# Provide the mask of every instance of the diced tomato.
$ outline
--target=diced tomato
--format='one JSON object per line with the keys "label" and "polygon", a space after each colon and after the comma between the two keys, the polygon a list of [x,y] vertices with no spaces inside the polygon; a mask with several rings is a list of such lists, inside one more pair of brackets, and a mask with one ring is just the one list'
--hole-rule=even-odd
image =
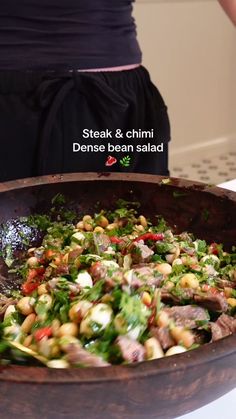
{"label": "diced tomato", "polygon": [[76,296],[76,294],[72,292],[70,292],[69,295],[70,300],[73,300]]}
{"label": "diced tomato", "polygon": [[209,253],[211,254],[218,255],[219,253],[219,245],[216,243],[214,242],[210,244],[209,249]]}
{"label": "diced tomato", "polygon": [[29,282],[26,282],[22,284],[22,291],[25,295],[29,295],[30,294],[37,289],[39,285],[39,281],[33,281]]}
{"label": "diced tomato", "polygon": [[57,254],[57,253],[56,251],[51,249],[46,249],[48,250],[45,250],[44,254],[45,258],[50,260],[50,259],[54,258]]}
{"label": "diced tomato", "polygon": [[40,283],[44,278],[45,268],[43,267],[39,267],[37,268],[29,269],[26,279],[26,280],[22,285],[22,289],[23,293],[27,295],[32,293],[32,292],[36,290]]}
{"label": "diced tomato", "polygon": [[121,240],[120,238],[115,236],[111,236],[110,239],[111,243],[116,244],[120,244],[124,242],[122,238]]}
{"label": "diced tomato", "polygon": [[34,336],[35,340],[39,341],[45,337],[50,337],[52,334],[52,327],[48,326],[49,327],[44,327],[39,329],[35,331]]}
{"label": "diced tomato", "polygon": [[39,267],[37,268],[29,269],[26,279],[28,281],[32,281],[34,278],[38,277],[42,277],[45,272],[45,268],[43,267]]}

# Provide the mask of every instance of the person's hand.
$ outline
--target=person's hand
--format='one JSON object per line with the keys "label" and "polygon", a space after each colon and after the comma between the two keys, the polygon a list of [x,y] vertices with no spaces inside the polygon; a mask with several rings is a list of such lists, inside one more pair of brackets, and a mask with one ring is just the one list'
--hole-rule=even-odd
{"label": "person's hand", "polygon": [[231,20],[234,24],[236,27],[236,0],[218,0],[221,5]]}

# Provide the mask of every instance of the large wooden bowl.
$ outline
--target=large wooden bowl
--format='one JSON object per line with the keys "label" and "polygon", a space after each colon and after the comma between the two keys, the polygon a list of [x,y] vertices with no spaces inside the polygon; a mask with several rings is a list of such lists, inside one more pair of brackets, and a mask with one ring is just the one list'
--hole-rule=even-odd
{"label": "large wooden bowl", "polygon": [[[100,368],[57,370],[38,367],[6,366],[0,368],[0,388],[1,418],[14,418],[19,416],[26,418],[56,418],[82,418],[123,419],[172,418],[200,407],[210,402],[234,388],[236,384],[236,334],[213,343],[206,345],[196,350],[179,355],[129,366],[115,366]],[[172,178],[168,184],[163,183],[163,178],[154,176],[133,174],[97,174],[89,173],[50,176],[16,181],[0,184],[0,221],[4,221],[12,217],[29,214],[40,211],[45,212],[50,206],[50,200],[56,193],[61,192],[71,201],[78,212],[87,213],[93,211],[97,201],[101,207],[109,208],[119,198],[139,201],[142,206],[141,212],[153,219],[156,214],[161,214],[178,230],[187,230],[206,240],[222,242],[229,248],[236,242],[236,194],[222,189]]]}

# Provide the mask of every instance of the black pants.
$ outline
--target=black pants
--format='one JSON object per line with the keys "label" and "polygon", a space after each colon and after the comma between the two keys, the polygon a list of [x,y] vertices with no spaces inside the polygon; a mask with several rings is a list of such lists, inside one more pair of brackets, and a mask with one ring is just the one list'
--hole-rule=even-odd
{"label": "black pants", "polygon": [[[65,73],[53,72],[30,72],[0,71],[0,181],[46,174],[73,172],[96,171],[135,172],[168,175],[168,142],[170,138],[170,127],[166,106],[159,92],[150,80],[148,72],[142,66],[137,69],[119,72],[83,73],[75,71]],[[143,150],[142,145],[159,145],[158,151]],[[102,132],[108,129],[108,139],[103,132],[100,138],[94,131]],[[90,146],[90,150],[85,152],[80,150],[82,145]],[[123,137],[117,139],[116,132],[122,133]],[[126,134],[132,130],[136,130],[131,134]],[[89,139],[85,136],[89,130]],[[97,150],[93,151],[96,144]],[[105,150],[100,148],[105,145]],[[152,135],[147,134],[152,131]],[[144,136],[143,131],[147,132]]]}

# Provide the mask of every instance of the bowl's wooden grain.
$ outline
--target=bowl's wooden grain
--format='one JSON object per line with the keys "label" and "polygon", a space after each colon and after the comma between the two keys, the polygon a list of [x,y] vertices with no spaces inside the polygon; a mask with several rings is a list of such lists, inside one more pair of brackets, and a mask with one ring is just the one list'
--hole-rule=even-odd
{"label": "bowl's wooden grain", "polygon": [[[137,419],[156,418],[172,418],[200,407],[234,388],[236,384],[236,334],[211,344],[206,345],[194,351],[171,357],[129,366],[115,366],[103,368],[96,368],[61,370],[53,370],[44,368],[12,366],[0,368],[0,388],[1,418],[12,418],[18,415],[27,418],[97,418],[132,418]],[[0,222],[20,215],[25,215],[39,211],[45,212],[50,206],[50,200],[56,193],[61,192],[71,201],[78,212],[93,211],[98,200],[101,206],[108,208],[119,198],[141,201],[142,212],[153,218],[157,214],[162,214],[178,231],[189,230],[205,240],[223,242],[229,249],[236,241],[236,194],[222,189],[172,178],[170,183],[162,184],[163,178],[154,176],[131,174],[84,174],[59,175],[15,181],[0,184]]]}

